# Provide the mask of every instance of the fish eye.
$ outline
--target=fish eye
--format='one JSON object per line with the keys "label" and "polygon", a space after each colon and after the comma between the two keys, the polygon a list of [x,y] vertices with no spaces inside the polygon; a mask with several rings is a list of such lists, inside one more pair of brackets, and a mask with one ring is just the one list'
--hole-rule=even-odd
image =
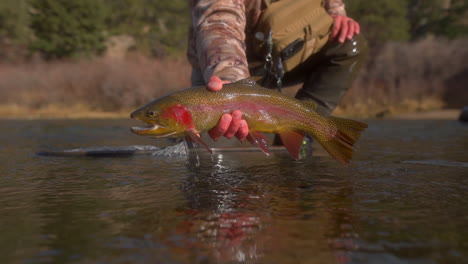
{"label": "fish eye", "polygon": [[151,110],[147,111],[147,116],[150,117],[155,117],[156,116],[156,112]]}

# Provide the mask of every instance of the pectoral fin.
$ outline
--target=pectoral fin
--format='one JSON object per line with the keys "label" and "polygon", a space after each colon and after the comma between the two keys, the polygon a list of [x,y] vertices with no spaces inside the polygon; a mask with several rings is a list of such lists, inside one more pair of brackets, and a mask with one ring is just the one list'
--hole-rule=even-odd
{"label": "pectoral fin", "polygon": [[251,144],[256,145],[267,155],[270,155],[270,152],[268,147],[267,138],[262,134],[258,132],[250,132],[247,137],[247,139]]}
{"label": "pectoral fin", "polygon": [[304,135],[304,134],[293,131],[286,131],[288,132],[283,132],[279,134],[284,145],[293,158],[297,160],[299,159],[299,151],[303,141]]}
{"label": "pectoral fin", "polygon": [[186,133],[189,138],[193,141],[201,145],[207,149],[211,154],[212,152],[212,151],[204,141],[192,130],[187,130]]}

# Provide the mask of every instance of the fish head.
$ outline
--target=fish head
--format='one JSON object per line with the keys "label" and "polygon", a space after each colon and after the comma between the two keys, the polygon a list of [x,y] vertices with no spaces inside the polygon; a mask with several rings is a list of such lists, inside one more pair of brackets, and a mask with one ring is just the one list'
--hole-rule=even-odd
{"label": "fish head", "polygon": [[180,137],[185,136],[187,130],[193,128],[193,122],[191,113],[185,106],[175,99],[171,97],[163,97],[163,98],[155,100],[141,107],[133,112],[130,116],[131,118],[145,122],[149,126],[143,127],[132,127],[131,131],[136,134],[145,136],[149,136],[158,138],[169,137]]}

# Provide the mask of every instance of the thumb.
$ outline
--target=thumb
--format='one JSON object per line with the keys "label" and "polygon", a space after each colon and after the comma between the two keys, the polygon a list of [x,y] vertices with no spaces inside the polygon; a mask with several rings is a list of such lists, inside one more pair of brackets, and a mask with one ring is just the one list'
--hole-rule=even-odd
{"label": "thumb", "polygon": [[223,84],[228,83],[229,83],[229,81],[225,81],[221,80],[218,76],[211,76],[207,85],[207,89],[211,91],[218,91],[222,89]]}

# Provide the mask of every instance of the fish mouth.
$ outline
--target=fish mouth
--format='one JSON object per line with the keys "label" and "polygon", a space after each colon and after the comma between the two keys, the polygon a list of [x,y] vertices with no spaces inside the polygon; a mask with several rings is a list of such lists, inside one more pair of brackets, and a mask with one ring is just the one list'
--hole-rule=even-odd
{"label": "fish mouth", "polygon": [[143,136],[147,136],[157,138],[170,137],[176,135],[177,133],[172,127],[168,127],[160,124],[154,120],[146,120],[148,119],[142,117],[141,111],[137,110],[130,115],[131,118],[142,122],[145,123],[145,126],[134,126],[130,128],[130,131],[135,134]]}
{"label": "fish mouth", "polygon": [[158,138],[169,137],[176,134],[178,132],[168,130],[167,128],[161,125],[157,124],[150,124],[145,127],[131,127],[130,131],[136,134],[144,136],[148,136]]}
{"label": "fish mouth", "polygon": [[147,135],[157,132],[158,128],[159,129],[164,127],[155,122],[147,122],[140,117],[140,111],[136,110],[138,111],[133,112],[130,116],[132,119],[144,122],[145,124],[146,122],[146,126],[142,127],[138,126],[134,126],[130,128],[131,132],[132,132],[139,135]]}
{"label": "fish mouth", "polygon": [[152,131],[156,130],[161,127],[160,125],[156,124],[152,124],[144,127],[136,127],[138,126],[131,127],[131,131],[134,133],[139,134],[145,134]]}

